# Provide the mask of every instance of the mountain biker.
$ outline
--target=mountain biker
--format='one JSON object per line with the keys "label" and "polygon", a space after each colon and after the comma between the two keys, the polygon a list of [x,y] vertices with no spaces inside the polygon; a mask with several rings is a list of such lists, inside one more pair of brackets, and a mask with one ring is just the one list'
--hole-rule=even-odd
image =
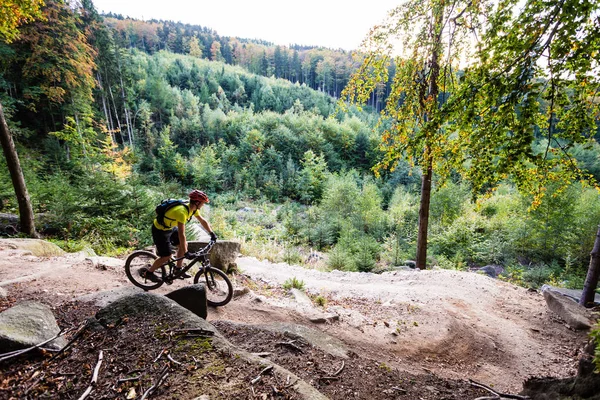
{"label": "mountain biker", "polygon": [[[160,281],[160,278],[154,274],[154,271],[169,261],[173,253],[173,246],[179,246],[177,252],[177,257],[194,258],[189,255],[185,231],[185,226],[194,216],[198,220],[204,229],[210,236],[211,240],[216,241],[217,238],[210,225],[200,214],[199,210],[204,204],[209,203],[209,198],[204,192],[194,189],[189,194],[189,205],[178,205],[171,208],[166,211],[164,217],[164,225],[160,224],[157,219],[154,219],[152,227],[152,237],[157,250],[158,257],[150,268],[141,268],[140,275],[144,278],[154,282]],[[177,268],[181,268],[183,263],[183,259],[177,261]],[[186,272],[179,277],[183,279],[191,277]]]}

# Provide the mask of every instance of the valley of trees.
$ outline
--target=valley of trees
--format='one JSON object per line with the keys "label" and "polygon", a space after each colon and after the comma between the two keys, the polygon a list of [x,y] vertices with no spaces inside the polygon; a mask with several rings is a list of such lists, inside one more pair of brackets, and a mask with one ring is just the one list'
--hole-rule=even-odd
{"label": "valley of trees", "polygon": [[[598,54],[600,47],[596,0],[573,6],[572,18],[561,17],[556,25],[557,11],[530,0],[519,32],[508,29],[509,16],[469,2],[425,2],[428,6],[395,10],[400,22],[357,56],[333,49],[276,46],[261,41],[223,37],[208,28],[165,21],[139,21],[112,14],[100,17],[91,1],[47,0],[35,18],[24,19],[17,35],[0,31],[0,103],[20,161],[38,232],[70,250],[88,246],[103,254],[122,254],[151,243],[149,226],[157,203],[165,197],[181,197],[194,186],[211,194],[210,220],[221,238],[243,240],[245,253],[301,264],[312,250],[319,250],[324,268],[377,272],[416,259],[420,266],[465,269],[500,263],[509,280],[536,288],[545,283],[582,288],[600,217],[596,182],[600,177]],[[423,31],[406,57],[387,54],[385,42],[413,17],[422,19]],[[19,206],[5,158],[0,172],[0,198],[3,212],[16,212]],[[475,30],[480,32],[482,64],[460,69],[457,64],[469,46],[466,37]],[[443,49],[450,35],[443,29],[451,25],[463,32],[450,52]],[[548,24],[538,38],[534,33],[541,14]],[[501,5],[511,11],[516,1]]]}

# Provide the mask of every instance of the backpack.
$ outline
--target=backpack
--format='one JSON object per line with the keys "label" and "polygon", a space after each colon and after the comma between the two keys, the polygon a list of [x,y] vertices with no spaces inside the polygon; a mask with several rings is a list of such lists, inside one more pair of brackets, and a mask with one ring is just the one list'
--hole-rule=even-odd
{"label": "backpack", "polygon": [[[159,224],[166,228],[170,228],[165,224],[164,218],[167,211],[173,207],[181,205],[185,206],[189,213],[188,202],[183,200],[175,199],[165,199],[155,208],[156,214],[156,219]],[[171,219],[168,216],[167,219]],[[191,220],[191,216],[188,221]]]}

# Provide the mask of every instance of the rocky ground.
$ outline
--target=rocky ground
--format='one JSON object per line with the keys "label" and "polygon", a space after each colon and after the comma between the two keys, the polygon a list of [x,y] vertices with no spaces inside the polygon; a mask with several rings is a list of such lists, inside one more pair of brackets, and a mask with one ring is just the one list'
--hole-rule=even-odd
{"label": "rocky ground", "polygon": [[[88,386],[101,349],[105,357],[93,398],[140,398],[159,378],[166,366],[168,374],[151,398],[255,398],[309,398],[292,389],[285,374],[264,372],[265,365],[235,355],[259,353],[267,360],[280,366],[328,398],[475,399],[488,393],[471,385],[468,378],[489,385],[499,391],[518,393],[525,379],[531,376],[569,376],[574,375],[579,352],[587,340],[586,333],[573,331],[547,309],[540,294],[477,274],[452,271],[399,271],[380,275],[336,272],[330,273],[286,265],[265,263],[249,258],[239,258],[240,274],[233,276],[240,294],[228,306],[209,310],[208,320],[232,346],[211,348],[207,338],[177,339],[177,345],[173,345],[172,329],[164,329],[165,320],[133,316],[100,331],[85,329],[68,350],[59,355],[32,353],[29,357],[5,361],[1,365],[0,398],[78,398]],[[6,290],[6,297],[0,297],[0,311],[23,300],[35,299],[52,306],[61,328],[76,327],[104,305],[96,293],[111,289],[130,290],[122,268],[123,260],[54,253],[49,248],[28,250],[21,245],[5,241],[0,244],[0,289]],[[284,290],[281,284],[293,276],[302,281],[309,296]],[[187,283],[179,282],[156,291],[163,294]],[[165,348],[173,361],[164,355],[155,361]],[[321,307],[314,302],[319,295]]]}

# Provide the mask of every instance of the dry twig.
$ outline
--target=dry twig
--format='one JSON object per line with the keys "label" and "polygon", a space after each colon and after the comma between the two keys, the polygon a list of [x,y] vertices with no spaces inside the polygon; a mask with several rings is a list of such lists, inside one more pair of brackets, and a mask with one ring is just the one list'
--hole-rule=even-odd
{"label": "dry twig", "polygon": [[141,375],[139,375],[132,377],[128,378],[124,378],[118,379],[117,384],[119,384],[127,382],[139,380],[141,377]]}
{"label": "dry twig", "polygon": [[79,399],[80,400],[84,400],[90,394],[94,387],[97,383],[99,372],[103,359],[103,352],[104,351],[100,350],[98,358],[98,361],[95,368],[94,369],[90,385],[88,387],[84,393],[83,393]]}
{"label": "dry twig", "polygon": [[214,331],[204,329],[200,328],[189,328],[185,329],[178,329],[169,331],[170,333],[177,334],[193,335],[198,336],[203,336],[205,337],[210,336],[214,336]]}
{"label": "dry twig", "polygon": [[342,360],[342,364],[340,368],[335,372],[334,372],[332,376],[337,376],[341,373],[345,366],[345,362],[343,361]]}
{"label": "dry twig", "polygon": [[488,391],[495,396],[489,397],[481,397],[477,399],[482,400],[499,400],[503,398],[510,399],[527,400],[531,398],[527,396],[516,395],[497,392],[488,386],[474,381],[469,378],[469,383],[473,386]]}
{"label": "dry twig", "polygon": [[294,344],[297,341],[295,340],[291,340],[287,342],[277,342],[276,345],[285,346],[289,347],[301,353],[303,353],[303,350],[299,347]]}
{"label": "dry twig", "polygon": [[153,363],[155,363],[160,359],[167,349],[168,348],[163,348],[165,349],[162,349],[160,353],[158,355],[153,361]]}
{"label": "dry twig", "polygon": [[273,353],[269,352],[261,352],[257,353],[250,353],[253,355],[259,357],[266,357],[271,355]]}
{"label": "dry twig", "polygon": [[156,384],[152,385],[148,390],[146,390],[140,400],[144,400],[156,390],[162,383],[166,378],[168,375],[168,368],[169,368],[168,364],[166,364],[161,372],[161,374]]}
{"label": "dry twig", "polygon": [[[68,348],[70,348],[75,341],[80,337],[88,326],[88,321],[83,321],[85,322],[82,322],[77,330],[69,342],[61,349],[55,354],[51,357],[49,361],[53,360],[61,354],[65,352]],[[67,333],[66,331],[65,334]]]}
{"label": "dry twig", "polygon": [[175,358],[174,360],[170,354],[167,354],[167,356],[168,360],[174,363],[175,364],[180,365],[184,365],[180,362],[175,360]]}
{"label": "dry twig", "polygon": [[253,385],[260,381],[262,375],[266,374],[266,373],[271,371],[273,368],[273,366],[271,365],[265,368],[259,373],[257,377],[252,380],[251,383]]}
{"label": "dry twig", "polygon": [[17,350],[6,353],[0,355],[0,362],[13,358],[26,353],[32,350],[39,348],[44,345],[48,343],[69,332],[72,328],[65,331],[61,330],[58,334],[51,338],[43,342],[25,349]]}

